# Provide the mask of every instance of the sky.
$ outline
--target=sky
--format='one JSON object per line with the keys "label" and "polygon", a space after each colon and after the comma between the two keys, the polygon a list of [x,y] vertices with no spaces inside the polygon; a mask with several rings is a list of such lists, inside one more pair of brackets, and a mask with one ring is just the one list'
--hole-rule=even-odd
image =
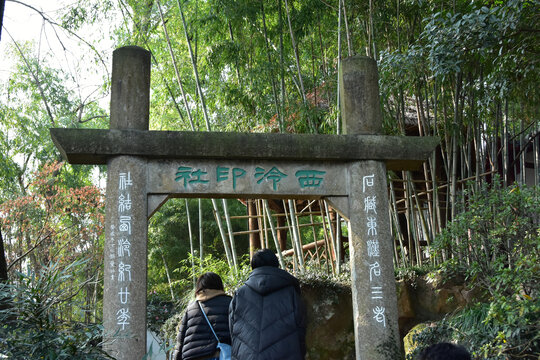
{"label": "sky", "polygon": [[[16,41],[20,43],[33,40],[46,39],[54,35],[50,26],[45,26],[43,19],[37,12],[20,3],[7,0],[5,5],[2,34],[0,41],[0,55],[2,61],[0,67],[0,77],[5,78],[10,69],[12,62],[6,52],[9,45]],[[26,4],[42,11],[49,16],[54,17],[55,12],[63,6],[61,0],[21,0]],[[53,45],[48,40],[49,45]]]}
{"label": "sky", "polygon": [[12,56],[8,55],[8,49],[13,47],[14,43],[21,44],[27,41],[35,42],[35,54],[41,59],[48,59],[48,65],[60,68],[69,73],[72,82],[69,86],[78,92],[81,98],[96,97],[96,100],[105,104],[109,99],[101,99],[96,93],[103,83],[104,77],[109,77],[113,47],[113,43],[110,39],[109,27],[101,24],[92,28],[84,28],[76,33],[81,38],[91,42],[98,50],[104,62],[96,65],[89,47],[65,31],[46,22],[38,11],[60,24],[60,16],[67,7],[78,3],[78,0],[7,0],[5,5],[2,34],[0,41],[0,81],[4,82],[8,79],[13,70]]}
{"label": "sky", "polygon": [[[7,0],[5,6],[2,32],[0,42],[0,89],[13,73],[14,69],[13,56],[9,55],[8,51],[16,43],[20,45],[27,41],[35,42],[35,54],[41,59],[47,59],[48,66],[62,69],[69,74],[68,81],[64,84],[73,90],[81,100],[86,102],[90,99],[98,102],[102,108],[108,109],[110,101],[110,95],[101,91],[104,80],[109,76],[114,45],[109,35],[109,27],[102,24],[98,27],[82,29],[77,35],[86,40],[91,41],[103,58],[104,64],[96,64],[88,46],[83,44],[62,30],[44,21],[38,10],[56,22],[60,23],[59,17],[68,5],[78,4],[78,0]],[[98,186],[104,188],[105,184],[104,178],[100,175],[96,166],[92,181]],[[5,101],[7,95],[0,90],[0,102]]]}

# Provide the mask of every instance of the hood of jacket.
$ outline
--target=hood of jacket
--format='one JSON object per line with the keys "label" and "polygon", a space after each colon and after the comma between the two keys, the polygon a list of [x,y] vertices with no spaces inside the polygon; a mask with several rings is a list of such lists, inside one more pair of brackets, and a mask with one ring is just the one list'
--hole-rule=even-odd
{"label": "hood of jacket", "polygon": [[299,290],[299,281],[293,276],[286,271],[279,268],[268,266],[262,266],[253,270],[249,276],[245,284],[254,291],[264,296],[265,295],[289,286],[293,286]]}
{"label": "hood of jacket", "polygon": [[199,291],[196,295],[196,300],[199,301],[204,302],[213,298],[217,296],[224,295],[226,295],[224,291],[223,290],[211,289],[206,289]]}

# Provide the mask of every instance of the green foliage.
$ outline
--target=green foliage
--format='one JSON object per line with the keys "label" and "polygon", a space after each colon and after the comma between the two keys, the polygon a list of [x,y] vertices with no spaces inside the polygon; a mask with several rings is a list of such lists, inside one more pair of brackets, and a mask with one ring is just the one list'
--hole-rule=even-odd
{"label": "green foliage", "polygon": [[327,289],[340,289],[344,287],[351,287],[351,276],[348,261],[342,264],[341,273],[337,275],[333,275],[331,271],[326,268],[332,266],[323,260],[320,262],[315,260],[311,260],[304,263],[305,270],[304,274],[300,273],[293,274],[299,279],[301,283],[311,285],[315,287],[319,284],[321,284]]}
{"label": "green foliage", "polygon": [[159,333],[160,329],[164,324],[167,319],[173,314],[174,308],[174,304],[171,300],[170,302],[169,297],[165,298],[155,291],[149,294],[146,308],[147,312],[147,324],[149,329],[155,333]]}
{"label": "green foliage", "polygon": [[[168,296],[170,301],[170,285],[174,292],[182,292],[191,286],[192,280],[191,262],[190,247],[189,227],[186,212],[186,202],[189,208],[194,251],[193,258],[198,265],[200,252],[199,225],[203,229],[203,253],[216,258],[224,255],[224,248],[214,216],[211,201],[207,199],[201,199],[203,223],[199,224],[199,207],[197,199],[171,199],[150,219],[149,230],[148,261],[148,287],[150,293],[157,292],[164,298]],[[237,201],[227,201],[230,216],[244,215],[246,211],[244,205]],[[248,246],[247,236],[235,236],[236,249],[238,254],[246,253]],[[233,231],[245,230],[247,226],[245,219],[231,219]],[[164,261],[169,270],[170,284],[167,277]],[[223,227],[227,228],[223,219]]]}
{"label": "green foliage", "polygon": [[[12,50],[11,56],[16,60],[17,70],[7,82],[0,84],[0,155],[0,201],[24,195],[35,171],[46,163],[59,161],[60,157],[49,134],[49,127],[88,127],[99,128],[105,126],[102,116],[106,113],[94,103],[80,104],[76,98],[76,93],[68,88],[68,76],[64,71],[50,66],[47,60],[42,60],[33,55],[30,43],[21,48],[22,53]],[[71,183],[90,185],[92,166],[70,166],[71,170],[63,173],[63,179]]]}
{"label": "green foliage", "polygon": [[[379,62],[381,90],[385,113],[385,131],[393,135],[401,130],[398,118],[405,116],[413,102],[412,97],[427,100],[436,122],[429,125],[439,127],[439,135],[447,136],[456,129],[456,119],[465,123],[481,121],[490,133],[496,131],[498,118],[493,110],[494,104],[507,101],[514,114],[509,121],[533,123],[537,116],[535,103],[539,96],[537,84],[540,80],[540,69],[537,55],[540,50],[538,16],[540,5],[538,1],[511,0],[502,2],[468,1],[455,1],[452,7],[425,2],[419,14],[424,17],[423,22],[414,22],[414,32],[407,45],[399,48],[389,47],[381,51]],[[462,91],[466,98],[462,105],[453,103],[456,89]],[[411,19],[411,14],[404,13],[404,17]]]}
{"label": "green foliage", "polygon": [[12,285],[0,283],[0,353],[14,359],[45,359],[49,360],[78,358],[85,359],[110,359],[100,348],[102,330],[101,326],[85,324],[59,320],[61,307],[67,303],[71,303],[84,284],[74,283],[73,272],[85,262],[76,261],[63,268],[59,267],[57,262],[42,267],[38,274],[32,272],[29,276],[18,272],[16,282]]}
{"label": "green foliage", "polygon": [[25,194],[0,203],[0,223],[5,243],[6,258],[14,266],[18,260],[18,270],[24,273],[23,262],[33,271],[39,271],[41,263],[60,262],[61,266],[66,266],[83,255],[89,258],[84,276],[93,277],[102,262],[102,238],[104,218],[104,200],[100,189],[93,186],[83,186],[71,187],[62,179],[71,178],[70,170],[65,170],[62,163],[43,164],[40,170],[34,174]]}
{"label": "green foliage", "polygon": [[[458,272],[465,274],[471,287],[477,287],[483,290],[488,302],[484,303],[477,303],[462,311],[417,334],[414,340],[425,345],[439,341],[452,340],[467,346],[477,359],[537,358],[540,354],[540,233],[539,226],[540,212],[539,191],[538,187],[514,186],[503,189],[497,180],[490,188],[485,184],[475,191],[465,193],[468,199],[464,210],[442,233],[434,244],[434,252],[451,249],[453,258],[444,263],[441,271],[452,274]],[[415,358],[413,353],[409,359]]]}

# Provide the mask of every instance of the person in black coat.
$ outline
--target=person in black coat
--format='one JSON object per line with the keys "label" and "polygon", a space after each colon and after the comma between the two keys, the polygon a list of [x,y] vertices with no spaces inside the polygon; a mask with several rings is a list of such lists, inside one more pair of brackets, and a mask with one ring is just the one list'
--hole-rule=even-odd
{"label": "person in black coat", "polygon": [[231,301],[231,297],[225,294],[222,280],[219,275],[212,272],[207,272],[199,277],[197,281],[195,290],[196,300],[189,304],[180,324],[176,343],[173,355],[173,360],[192,360],[215,359],[219,359],[219,350],[217,350],[217,341],[198,304],[200,303],[213,327],[221,343],[231,344],[231,338],[229,330],[228,317],[228,309]]}
{"label": "person in black coat", "polygon": [[422,351],[419,356],[419,360],[471,360],[471,357],[468,351],[464,348],[460,346],[450,343],[445,342],[432,345]]}
{"label": "person in black coat", "polygon": [[305,345],[305,309],[301,296],[298,280],[286,271],[279,268],[279,263],[275,254],[270,249],[263,249],[255,253],[251,261],[252,271],[244,285],[237,290],[229,307],[229,323],[232,339],[232,359],[245,360],[299,360],[304,359],[306,350]]}

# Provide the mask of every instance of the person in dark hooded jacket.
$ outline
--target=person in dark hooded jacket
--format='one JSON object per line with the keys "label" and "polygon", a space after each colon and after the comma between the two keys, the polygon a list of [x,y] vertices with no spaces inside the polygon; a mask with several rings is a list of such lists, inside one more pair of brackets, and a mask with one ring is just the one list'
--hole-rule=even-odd
{"label": "person in dark hooded jacket", "polygon": [[207,272],[199,277],[197,281],[195,290],[196,300],[189,304],[179,326],[179,330],[172,360],[192,360],[215,359],[219,359],[219,351],[217,348],[217,341],[199,306],[200,303],[213,327],[221,343],[231,344],[231,339],[228,320],[228,311],[231,297],[225,294],[221,276],[212,272]]}
{"label": "person in dark hooded jacket", "polygon": [[279,263],[275,254],[270,249],[263,249],[255,253],[251,261],[252,271],[244,285],[237,290],[229,307],[229,324],[232,340],[232,359],[245,360],[300,360],[305,358],[305,308],[301,297],[298,279],[279,267]]}

